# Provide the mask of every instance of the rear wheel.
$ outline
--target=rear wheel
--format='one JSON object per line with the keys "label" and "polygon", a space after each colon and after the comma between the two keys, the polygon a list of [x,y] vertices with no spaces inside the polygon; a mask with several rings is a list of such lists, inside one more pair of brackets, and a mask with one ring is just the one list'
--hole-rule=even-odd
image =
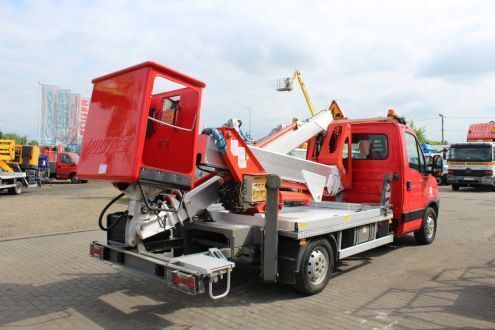
{"label": "rear wheel", "polygon": [[460,186],[458,185],[460,184],[452,184],[452,190],[455,191],[459,191]]}
{"label": "rear wheel", "polygon": [[414,232],[415,239],[418,244],[424,244],[422,245],[431,244],[434,240],[436,235],[437,225],[437,215],[434,209],[430,207],[428,207],[421,227],[418,231]]}
{"label": "rear wheel", "polygon": [[76,174],[72,174],[70,177],[70,179],[71,183],[76,184],[80,182],[80,181],[77,176]]}
{"label": "rear wheel", "polygon": [[8,193],[12,195],[18,195],[22,193],[23,187],[22,182],[18,181],[16,181],[16,186],[8,189]]}
{"label": "rear wheel", "polygon": [[296,275],[296,282],[295,286],[296,290],[304,294],[309,295],[315,294],[321,292],[325,287],[330,279],[334,264],[334,254],[331,246],[327,239],[317,239],[308,244],[301,260],[299,271]]}

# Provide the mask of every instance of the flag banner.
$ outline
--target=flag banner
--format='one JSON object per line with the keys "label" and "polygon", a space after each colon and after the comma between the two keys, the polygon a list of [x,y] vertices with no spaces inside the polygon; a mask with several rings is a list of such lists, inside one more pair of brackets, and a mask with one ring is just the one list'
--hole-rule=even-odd
{"label": "flag banner", "polygon": [[41,101],[40,126],[41,139],[40,143],[43,145],[52,145],[56,144],[56,137],[57,133],[56,120],[55,121],[56,116],[58,96],[58,86],[48,85],[41,85]]}
{"label": "flag banner", "polygon": [[47,85],[41,84],[40,123],[40,144],[51,146],[60,145],[65,146],[72,145],[76,146],[81,143],[86,123],[90,100],[86,98],[81,98],[81,94],[76,94],[67,89],[62,89],[54,85]]}
{"label": "flag banner", "polygon": [[80,101],[81,97],[80,94],[70,94],[69,108],[68,117],[68,122],[67,135],[69,144],[78,144],[79,115]]}
{"label": "flag banner", "polygon": [[81,143],[83,138],[87,120],[87,118],[89,110],[90,99],[88,98],[81,98],[80,100],[79,115],[79,134],[78,139],[80,144]]}
{"label": "flag banner", "polygon": [[55,118],[57,131],[57,139],[56,144],[66,144],[68,140],[68,119],[70,96],[70,90],[64,89],[59,89],[58,94],[58,98],[56,110],[56,114]]}

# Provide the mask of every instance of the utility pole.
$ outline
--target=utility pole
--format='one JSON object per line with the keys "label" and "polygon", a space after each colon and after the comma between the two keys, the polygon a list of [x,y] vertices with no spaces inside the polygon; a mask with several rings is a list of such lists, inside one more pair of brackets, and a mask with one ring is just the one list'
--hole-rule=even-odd
{"label": "utility pole", "polygon": [[248,107],[243,108],[248,110],[248,134],[250,139],[252,139],[251,124],[251,108],[250,106]]}
{"label": "utility pole", "polygon": [[441,118],[441,143],[442,145],[446,143],[443,142],[445,141],[444,136],[444,116],[443,114],[439,114],[439,115]]}

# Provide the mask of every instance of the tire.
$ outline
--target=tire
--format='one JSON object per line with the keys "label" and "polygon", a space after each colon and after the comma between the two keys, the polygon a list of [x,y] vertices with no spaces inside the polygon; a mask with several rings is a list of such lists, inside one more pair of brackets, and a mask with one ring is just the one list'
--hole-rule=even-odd
{"label": "tire", "polygon": [[23,186],[21,181],[16,181],[16,186],[8,189],[8,193],[11,195],[19,195],[21,194],[23,190]]}
{"label": "tire", "polygon": [[331,276],[334,266],[334,254],[330,243],[325,239],[317,239],[310,242],[306,247],[301,259],[299,271],[296,275],[296,280],[295,289],[305,295],[312,295],[321,292],[326,286]]}
{"label": "tire", "polygon": [[459,191],[459,184],[454,184],[453,182],[452,186],[452,190],[455,191]]}
{"label": "tire", "polygon": [[70,177],[70,180],[72,184],[76,184],[80,183],[80,181],[77,176],[76,174],[72,174]]}
{"label": "tire", "polygon": [[435,177],[437,185],[441,185],[442,184],[442,180],[441,177]]}
{"label": "tire", "polygon": [[443,185],[447,185],[448,183],[448,177],[445,173],[443,176],[442,174],[442,183]]}
{"label": "tire", "polygon": [[431,244],[434,240],[436,235],[437,227],[437,215],[434,209],[430,207],[428,207],[420,229],[414,233],[415,238],[417,243],[424,245]]}

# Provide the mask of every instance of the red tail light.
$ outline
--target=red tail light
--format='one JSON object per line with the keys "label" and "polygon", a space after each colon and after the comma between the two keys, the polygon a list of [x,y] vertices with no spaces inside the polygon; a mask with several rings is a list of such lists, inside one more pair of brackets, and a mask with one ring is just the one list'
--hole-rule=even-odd
{"label": "red tail light", "polygon": [[91,243],[90,246],[90,256],[94,257],[101,260],[105,259],[105,247],[101,245],[95,243]]}
{"label": "red tail light", "polygon": [[197,278],[193,275],[182,273],[178,271],[167,271],[167,281],[169,286],[178,290],[191,294],[197,294]]}

